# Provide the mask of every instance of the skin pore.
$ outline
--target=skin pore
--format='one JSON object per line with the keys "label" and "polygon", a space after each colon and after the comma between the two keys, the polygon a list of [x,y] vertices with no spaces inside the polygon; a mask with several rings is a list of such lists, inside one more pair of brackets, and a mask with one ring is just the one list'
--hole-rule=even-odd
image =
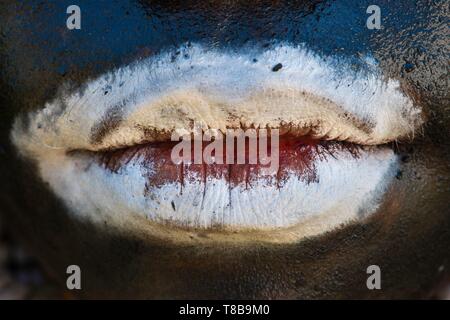
{"label": "skin pore", "polygon": [[[380,2],[384,28],[380,30],[366,30],[366,8],[371,3],[320,1],[288,5],[266,1],[247,3],[243,1],[231,5],[215,1],[206,2],[122,1],[108,4],[80,3],[83,29],[71,31],[65,27],[65,10],[71,3],[64,1],[49,6],[32,1],[25,5],[18,3],[2,4],[0,9],[0,103],[1,107],[0,142],[1,213],[12,233],[36,254],[50,274],[64,283],[66,266],[77,263],[83,271],[83,295],[87,297],[192,298],[389,298],[429,296],[434,286],[445,279],[449,266],[450,222],[448,203],[450,190],[448,127],[450,120],[448,89],[448,43],[444,19],[450,14],[444,4],[427,5],[420,2],[400,1],[395,4]],[[214,233],[200,229],[183,234],[183,242],[162,236],[177,232],[165,227],[154,228],[144,217],[134,216],[123,225],[112,224],[107,218],[101,221],[79,220],[70,215],[66,206],[38,174],[37,163],[20,158],[10,139],[11,128],[18,114],[37,111],[57,96],[62,85],[71,90],[83,90],[88,82],[107,72],[140,59],[150,58],[167,49],[175,49],[186,43],[199,43],[210,49],[253,47],[262,52],[280,43],[305,44],[320,55],[342,58],[356,69],[361,68],[361,56],[372,56],[385,76],[399,81],[401,89],[422,109],[426,123],[412,142],[398,144],[395,149],[400,159],[400,165],[376,213],[363,222],[343,226],[327,233],[289,243],[269,243],[256,235],[243,242],[240,234],[232,231],[221,233],[218,242]],[[382,290],[368,291],[366,285],[366,268],[374,263],[382,269]],[[240,68],[235,61],[229,68]]]}

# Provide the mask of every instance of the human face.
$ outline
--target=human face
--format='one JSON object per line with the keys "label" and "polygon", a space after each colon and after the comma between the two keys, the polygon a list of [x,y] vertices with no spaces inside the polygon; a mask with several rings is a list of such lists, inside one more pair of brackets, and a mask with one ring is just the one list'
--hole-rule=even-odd
{"label": "human face", "polygon": [[[381,3],[382,30],[368,30],[366,24],[368,3],[323,2],[291,4],[265,2],[251,3],[123,1],[108,3],[80,2],[82,30],[67,30],[65,21],[69,1],[45,6],[32,1],[25,5],[15,3],[1,6],[1,102],[3,106],[1,176],[4,181],[0,199],[7,222],[54,275],[63,280],[67,265],[76,264],[82,268],[85,297],[214,298],[415,297],[426,295],[431,287],[443,277],[450,239],[448,209],[449,188],[448,101],[448,43],[445,22],[447,11],[444,4]],[[185,128],[197,121],[204,128],[267,128],[280,130],[280,175],[273,180],[256,172],[244,188],[239,177],[247,171],[241,167],[207,167],[205,174],[195,167],[186,167],[187,183],[177,184],[178,170],[168,157],[168,135],[178,127]],[[380,265],[383,282],[382,291],[366,289],[367,266]],[[310,170],[290,170],[301,162]],[[131,153],[140,157],[123,160]]]}

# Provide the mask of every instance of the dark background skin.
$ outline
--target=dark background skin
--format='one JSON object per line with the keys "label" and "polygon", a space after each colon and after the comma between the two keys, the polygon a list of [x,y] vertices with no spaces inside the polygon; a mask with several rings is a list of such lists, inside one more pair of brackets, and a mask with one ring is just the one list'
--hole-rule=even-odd
{"label": "dark background skin", "polygon": [[[74,1],[43,1],[11,2],[0,5],[0,212],[12,234],[39,258],[48,273],[64,285],[67,265],[76,264],[82,268],[82,297],[99,298],[125,297],[152,298],[411,298],[433,297],[433,287],[449,278],[450,260],[450,145],[448,141],[450,120],[449,85],[449,5],[442,1],[332,1],[290,2],[253,0],[229,2],[211,1],[127,1],[76,1],[81,8],[81,30],[66,29],[66,9]],[[321,54],[337,56],[348,60],[358,69],[360,56],[371,55],[378,61],[385,75],[400,80],[403,89],[423,108],[427,123],[413,144],[400,144],[398,149],[402,164],[379,211],[366,222],[347,226],[333,232],[296,243],[280,245],[261,243],[250,244],[208,244],[208,232],[197,232],[190,243],[181,245],[165,242],[148,234],[124,232],[109,225],[95,225],[73,219],[62,204],[39,178],[33,163],[20,159],[8,140],[12,122],[17,114],[39,108],[56,95],[58,86],[65,83],[75,87],[112,68],[191,42],[198,42],[208,47],[235,48],[249,46],[265,49],[279,41],[302,43]],[[382,30],[366,29],[366,7],[375,3],[381,8]],[[374,263],[382,269],[382,290],[368,290],[366,268]]]}

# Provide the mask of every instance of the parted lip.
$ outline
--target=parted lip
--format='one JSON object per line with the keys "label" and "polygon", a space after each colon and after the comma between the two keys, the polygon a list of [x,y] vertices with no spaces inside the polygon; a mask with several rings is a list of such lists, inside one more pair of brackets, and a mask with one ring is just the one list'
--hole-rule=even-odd
{"label": "parted lip", "polygon": [[[343,62],[333,58],[324,59],[302,47],[285,46],[258,53],[250,51],[235,52],[206,49],[194,44],[175,60],[166,52],[128,66],[120,68],[89,82],[79,91],[64,92],[39,111],[26,115],[28,121],[16,120],[11,137],[22,154],[37,161],[42,176],[77,216],[113,220],[122,225],[122,219],[139,216],[159,225],[167,224],[179,228],[209,229],[214,227],[251,230],[289,228],[289,237],[296,238],[319,234],[346,222],[363,217],[376,211],[382,193],[386,190],[391,172],[396,165],[396,155],[384,144],[410,138],[421,125],[421,111],[400,89],[397,81],[383,78],[372,64],[365,72],[357,73]],[[214,129],[224,133],[231,129],[280,130],[279,169],[273,175],[261,174],[260,164],[175,164],[169,155],[174,146],[169,139],[175,130],[191,129],[194,123],[199,124],[202,132]],[[274,72],[271,67],[282,62],[283,68]]]}

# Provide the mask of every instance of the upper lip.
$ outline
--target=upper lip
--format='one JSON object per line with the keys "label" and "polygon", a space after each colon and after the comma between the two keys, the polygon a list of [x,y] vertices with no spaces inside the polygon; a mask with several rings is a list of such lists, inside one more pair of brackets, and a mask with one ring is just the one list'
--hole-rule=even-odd
{"label": "upper lip", "polygon": [[[20,131],[26,131],[34,144],[24,143],[29,148],[50,148],[54,150],[82,150],[99,151],[126,147],[153,141],[168,140],[172,131],[178,128],[189,128],[193,122],[201,123],[203,127],[224,130],[231,127],[280,128],[282,132],[300,136],[307,135],[317,139],[346,141],[366,145],[373,145],[410,137],[422,122],[420,111],[407,96],[399,91],[399,84],[393,80],[385,80],[375,70],[366,74],[338,72],[334,69],[335,60],[321,60],[304,49],[297,47],[261,54],[255,63],[243,53],[239,55],[213,51],[204,51],[201,46],[192,46],[188,54],[189,58],[174,62],[162,54],[128,67],[124,67],[90,82],[83,90],[65,94],[46,104],[45,108],[32,116],[25,129],[17,123],[12,137],[20,144]],[[276,61],[283,60],[283,55],[290,59],[281,71],[274,73],[269,67]],[[241,64],[239,72],[233,71],[224,72],[230,61]]]}

